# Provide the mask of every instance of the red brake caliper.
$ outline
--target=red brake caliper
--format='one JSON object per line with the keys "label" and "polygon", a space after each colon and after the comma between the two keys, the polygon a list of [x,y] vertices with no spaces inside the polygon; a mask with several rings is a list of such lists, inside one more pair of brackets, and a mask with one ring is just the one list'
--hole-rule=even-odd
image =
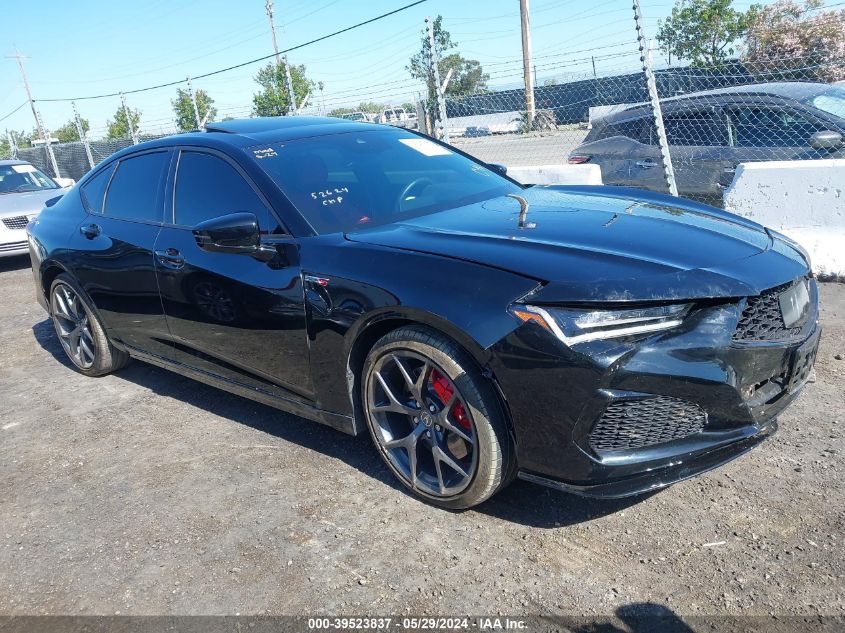
{"label": "red brake caliper", "polygon": [[[450,400],[453,393],[453,389],[448,379],[435,369],[432,369],[431,376],[431,380],[433,388],[438,397],[445,406]],[[469,419],[461,402],[457,402],[452,409],[453,416],[458,425],[468,431],[472,431]]]}

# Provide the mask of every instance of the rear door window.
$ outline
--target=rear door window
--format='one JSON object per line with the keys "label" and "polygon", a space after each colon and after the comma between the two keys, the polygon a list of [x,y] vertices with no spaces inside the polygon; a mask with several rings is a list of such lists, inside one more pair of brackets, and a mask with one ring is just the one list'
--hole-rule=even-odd
{"label": "rear door window", "polygon": [[651,132],[653,128],[653,121],[649,118],[636,118],[609,124],[603,133],[601,138],[607,138],[615,136],[623,136],[635,141],[645,144],[652,144]]}
{"label": "rear door window", "polygon": [[162,182],[169,164],[170,151],[148,153],[120,160],[108,189],[105,201],[105,215],[118,218],[150,222],[161,222],[163,213],[160,193]]}
{"label": "rear door window", "polygon": [[727,128],[718,115],[710,111],[697,112],[696,111],[664,115],[663,120],[668,143],[677,146],[727,146]]}

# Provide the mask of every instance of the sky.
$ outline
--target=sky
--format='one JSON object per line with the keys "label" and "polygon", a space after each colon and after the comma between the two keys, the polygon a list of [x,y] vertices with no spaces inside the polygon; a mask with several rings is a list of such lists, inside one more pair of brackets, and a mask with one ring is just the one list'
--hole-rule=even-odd
{"label": "sky", "polygon": [[[0,130],[31,130],[35,124],[28,104],[10,114],[27,99],[15,58],[5,58],[21,51],[34,99],[74,99],[82,116],[90,121],[92,139],[104,134],[107,121],[120,105],[120,98],[80,99],[91,96],[132,90],[197,76],[274,52],[263,0],[42,0],[35,16],[29,3],[5,1],[0,11]],[[423,87],[404,70],[410,57],[419,49],[425,16],[440,16],[462,56],[480,61],[492,87],[517,87],[522,80],[519,0],[428,0],[421,4],[374,23],[288,53],[289,63],[306,65],[308,78],[324,82],[324,92],[311,97],[311,112],[370,101],[398,104],[412,100]],[[635,70],[638,66],[631,0],[529,0],[534,61],[538,80],[592,75],[590,56],[594,56],[599,75]],[[274,0],[278,45],[284,50],[409,4],[413,0]],[[248,116],[261,62],[193,82],[194,89],[203,89],[214,99],[219,116]],[[174,129],[171,103],[178,85],[125,96],[130,107],[141,109],[141,132],[160,133]],[[36,103],[47,128],[52,130],[72,119],[71,101]],[[641,0],[646,36],[655,34],[657,20],[668,15],[674,0]],[[736,8],[748,8],[750,0],[734,0]]]}

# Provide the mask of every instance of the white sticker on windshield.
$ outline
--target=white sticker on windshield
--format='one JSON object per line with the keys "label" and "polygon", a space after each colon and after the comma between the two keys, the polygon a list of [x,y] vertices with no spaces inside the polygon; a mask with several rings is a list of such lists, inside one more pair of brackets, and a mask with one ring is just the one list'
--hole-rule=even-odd
{"label": "white sticker on windshield", "polygon": [[427,156],[431,156],[452,155],[451,151],[444,147],[426,139],[420,138],[404,138],[398,140],[403,144]]}
{"label": "white sticker on windshield", "polygon": [[11,165],[13,171],[20,174],[25,173],[31,173],[36,171],[36,168],[34,166],[27,164],[20,165]]}

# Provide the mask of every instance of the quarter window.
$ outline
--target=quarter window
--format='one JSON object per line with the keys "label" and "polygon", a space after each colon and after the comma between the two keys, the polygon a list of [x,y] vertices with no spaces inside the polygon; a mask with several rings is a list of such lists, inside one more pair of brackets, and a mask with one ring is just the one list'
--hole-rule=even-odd
{"label": "quarter window", "polygon": [[116,163],[112,163],[84,184],[81,188],[81,192],[84,204],[89,212],[94,213],[102,213],[105,191],[115,167]]}
{"label": "quarter window", "polygon": [[168,151],[143,154],[121,160],[109,186],[105,201],[105,215],[113,217],[153,222],[160,222],[162,218],[162,210],[159,200],[159,190],[170,156]]}
{"label": "quarter window", "polygon": [[203,152],[183,151],[180,157],[176,179],[174,205],[174,222],[179,225],[192,227],[210,219],[237,212],[249,212],[255,214],[258,219],[262,232],[274,233],[281,231],[265,205],[253,189],[233,166],[219,157]]}

